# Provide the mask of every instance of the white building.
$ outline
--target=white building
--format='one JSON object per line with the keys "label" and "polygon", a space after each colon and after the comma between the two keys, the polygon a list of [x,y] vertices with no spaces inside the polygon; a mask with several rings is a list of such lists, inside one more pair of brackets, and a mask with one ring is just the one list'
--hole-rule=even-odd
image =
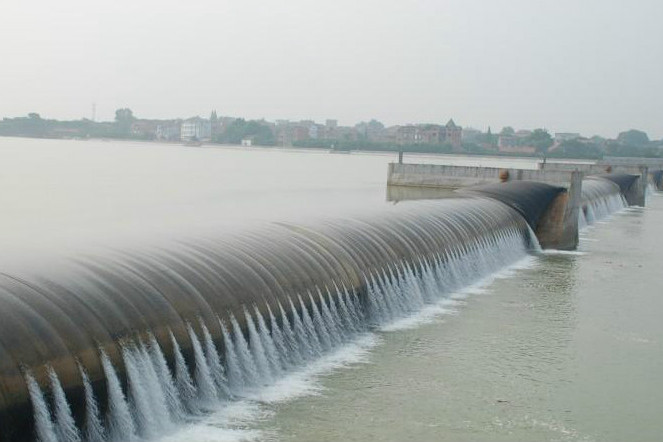
{"label": "white building", "polygon": [[181,140],[186,141],[193,141],[191,140],[203,141],[211,139],[211,122],[198,117],[197,117],[184,121],[181,126]]}

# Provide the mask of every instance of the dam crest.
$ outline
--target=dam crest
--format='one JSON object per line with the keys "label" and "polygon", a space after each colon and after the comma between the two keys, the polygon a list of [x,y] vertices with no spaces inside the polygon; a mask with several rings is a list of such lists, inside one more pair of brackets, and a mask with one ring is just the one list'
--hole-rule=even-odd
{"label": "dam crest", "polygon": [[[468,193],[433,201],[408,201],[381,213],[304,225],[274,224],[240,234],[192,239],[182,238],[171,244],[131,248],[71,259],[43,268],[25,268],[0,276],[0,290],[6,306],[0,313],[0,411],[3,422],[11,422],[2,433],[2,441],[32,439],[44,442],[121,441],[152,439],[166,435],[260,389],[380,327],[406,317],[443,300],[459,290],[539,250],[536,228],[565,189],[545,184],[509,183],[503,186],[478,188]],[[619,185],[607,179],[585,186],[578,222],[589,224],[625,206]]]}

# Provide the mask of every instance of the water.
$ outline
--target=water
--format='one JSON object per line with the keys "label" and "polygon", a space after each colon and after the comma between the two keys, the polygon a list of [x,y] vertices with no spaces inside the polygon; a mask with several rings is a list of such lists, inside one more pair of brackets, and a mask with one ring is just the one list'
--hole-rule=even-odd
{"label": "water", "polygon": [[[621,440],[635,440],[630,419],[615,416],[616,411],[632,418],[606,391],[618,390],[625,403],[638,405],[638,424],[648,438],[661,429],[651,417],[661,401],[640,400],[644,389],[660,400],[660,383],[653,378],[655,360],[638,354],[637,344],[652,344],[659,351],[657,324],[617,346],[604,333],[619,326],[602,322],[598,332],[591,327],[594,302],[605,308],[604,295],[628,312],[626,299],[613,299],[637,282],[625,275],[587,300],[582,316],[573,302],[594,291],[595,274],[602,274],[604,262],[591,261],[596,252],[608,256],[634,242],[626,235],[610,250],[610,240],[623,222],[632,237],[660,207],[605,218],[621,206],[621,201],[610,195],[591,204],[585,221],[595,226],[583,233],[583,254],[528,255],[522,230],[511,226],[439,253],[389,265],[363,276],[370,290],[363,301],[341,281],[309,289],[273,306],[245,305],[239,316],[190,319],[184,333],[168,333],[174,361],[169,367],[161,347],[152,333],[123,341],[120,354],[128,375],[128,385],[122,386],[111,358],[100,352],[109,398],[101,417],[97,399],[84,375],[86,419],[82,429],[75,426],[58,378],[53,371],[46,396],[31,374],[25,375],[36,416],[36,432],[42,441],[111,440],[289,440],[433,440]],[[7,246],[2,256],[8,261],[18,236],[39,250],[63,255],[62,245],[72,240],[117,246],[138,234],[155,238],[189,229],[233,229],[246,218],[253,222],[327,217],[334,211],[358,213],[385,205],[383,183],[388,157],[381,155],[335,155],[274,151],[248,152],[231,149],[193,149],[148,145],[121,145],[113,152],[101,142],[80,143],[83,147],[62,146],[62,142],[19,140],[20,153],[0,139],[0,153],[43,159],[47,148],[69,149],[68,166],[59,155],[45,156],[60,166],[48,169],[37,167],[39,180],[57,184],[50,195],[32,195],[32,201],[6,201],[10,215],[3,220],[4,228],[16,227],[16,234],[0,238]],[[597,382],[591,375],[601,369],[614,350],[639,356],[637,369],[626,363]],[[29,203],[53,226],[48,235],[33,227]],[[153,189],[147,190],[140,166],[155,166]],[[644,238],[630,249],[629,257],[644,265],[638,253],[649,245]],[[15,171],[7,170],[1,179],[28,188]],[[230,169],[242,163],[259,171],[249,175]],[[642,309],[628,315],[630,326],[639,326]],[[129,182],[117,183],[128,171],[114,168],[129,160]],[[620,374],[634,389],[615,388]],[[73,197],[77,207],[49,206],[47,201],[71,203]],[[656,273],[647,274],[642,288],[650,288]],[[159,195],[170,188],[173,199],[159,201]],[[590,345],[597,335],[608,351]],[[186,204],[201,210],[194,213],[179,210]],[[648,297],[646,303],[654,311],[661,305]],[[269,170],[282,165],[286,178]],[[211,336],[211,329],[221,330],[217,343]],[[618,274],[624,261],[607,269]],[[79,188],[87,174],[92,186]],[[117,222],[117,208],[127,221]],[[75,207],[89,208],[81,217]],[[342,181],[332,161],[344,172]],[[651,235],[657,220],[649,221]],[[191,350],[186,359],[180,347]],[[254,195],[233,196],[248,190]],[[592,397],[613,399],[600,403]],[[67,246],[67,254],[79,246]]]}
{"label": "water", "polygon": [[663,303],[656,285],[663,256],[663,237],[658,233],[663,219],[663,200],[652,196],[648,209],[629,209],[583,232],[579,253],[544,253],[509,276],[492,282],[478,295],[457,294],[454,303],[412,326],[379,333],[380,344],[350,370],[341,370],[318,380],[318,393],[289,402],[267,405],[268,415],[257,426],[267,439],[291,442],[305,441],[422,440],[451,441],[649,441],[660,440],[663,384],[660,368],[663,364]]}
{"label": "water", "polygon": [[[343,362],[347,361],[344,339],[353,347],[368,339],[375,327],[388,326],[396,320],[416,314],[426,306],[444,302],[451,294],[445,290],[452,275],[459,275],[451,283],[456,286],[469,286],[480,278],[503,268],[505,263],[516,262],[527,256],[529,239],[523,240],[523,232],[529,235],[529,231],[513,226],[487,233],[487,238],[477,237],[472,242],[453,245],[453,258],[438,255],[430,259],[421,257],[416,268],[405,261],[386,272],[366,275],[370,293],[363,303],[358,303],[358,294],[340,288],[328,289],[327,300],[322,295],[323,289],[315,287],[316,298],[309,291],[307,304],[301,295],[289,299],[290,312],[285,316],[291,317],[296,325],[292,330],[288,322],[276,323],[274,332],[267,328],[265,318],[257,308],[252,311],[244,309],[245,330],[241,327],[236,317],[231,316],[232,332],[223,326],[225,349],[223,367],[213,340],[207,343],[204,350],[197,332],[188,323],[186,337],[191,343],[192,357],[187,361],[181,351],[181,344],[173,333],[169,334],[173,347],[175,376],[163,362],[163,352],[153,334],[148,334],[149,349],[142,337],[122,340],[120,347],[127,378],[126,391],[119,383],[116,368],[104,352],[100,349],[108,389],[108,429],[94,430],[94,437],[108,433],[111,440],[152,439],[171,436],[194,427],[208,426],[208,420],[229,407],[254,401],[292,375],[321,363],[329,367],[329,359]],[[40,416],[38,433],[51,437],[52,427],[57,441],[76,442],[81,439],[55,372],[50,370],[51,388],[54,398],[52,414],[40,391],[31,392],[33,406]],[[214,379],[222,379],[225,372],[231,373],[232,398],[219,395]],[[273,337],[293,334],[293,346],[276,345]],[[292,366],[284,373],[282,361],[292,361],[302,354],[306,355],[299,366]],[[331,313],[336,304],[344,304],[345,319]],[[293,396],[288,387],[275,397],[282,399]],[[187,412],[183,417],[178,411],[182,402],[187,404]],[[93,393],[87,400],[91,405],[98,402]],[[34,380],[28,375],[26,381],[38,390]],[[205,341],[207,327],[201,325],[201,333]],[[502,253],[501,261],[494,258],[496,253]],[[354,327],[343,327],[350,321],[354,322]],[[459,271],[471,267],[471,271]]]}

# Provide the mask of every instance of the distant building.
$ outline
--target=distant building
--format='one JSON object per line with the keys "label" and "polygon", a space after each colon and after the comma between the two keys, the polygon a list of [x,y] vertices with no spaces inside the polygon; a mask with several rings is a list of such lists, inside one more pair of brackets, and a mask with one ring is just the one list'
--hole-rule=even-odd
{"label": "distant building", "polygon": [[582,136],[578,133],[555,133],[554,141],[558,143],[561,143],[565,141],[569,141],[577,139],[581,137]]}
{"label": "distant building", "polygon": [[515,135],[499,135],[498,140],[498,147],[500,150],[508,148],[513,148],[518,146],[519,140]]}
{"label": "distant building", "polygon": [[390,137],[390,133],[388,129],[386,129],[382,123],[374,119],[368,122],[363,122],[359,123],[354,126],[357,135],[362,137],[366,140],[372,142],[394,142],[394,140]]}
{"label": "distant building", "polygon": [[444,142],[451,144],[455,151],[462,151],[462,128],[456,125],[452,118],[450,119],[445,127],[445,135]]}
{"label": "distant building", "polygon": [[422,137],[419,128],[413,125],[408,125],[404,126],[398,126],[396,130],[396,140],[397,144],[402,145],[408,145],[417,144],[421,141]]}
{"label": "distant building", "polygon": [[432,145],[444,144],[447,143],[451,145],[455,151],[462,151],[462,128],[456,125],[453,120],[449,120],[449,122],[444,126],[433,124],[394,126],[387,129],[387,134],[386,139],[401,145],[425,144]]}
{"label": "distant building", "polygon": [[296,142],[305,141],[310,139],[310,134],[309,125],[298,124],[290,127],[291,141]]}
{"label": "distant building", "polygon": [[333,129],[337,127],[338,127],[338,120],[334,119],[327,119],[325,123],[325,126],[328,128]]}
{"label": "distant building", "polygon": [[156,136],[156,130],[158,126],[158,123],[152,120],[135,120],[131,125],[131,134],[133,137],[147,139],[154,139]]}
{"label": "distant building", "polygon": [[482,133],[479,129],[469,128],[463,128],[462,131],[462,137],[461,137],[463,142],[472,143],[476,143],[480,141],[481,139]]}
{"label": "distant building", "polygon": [[181,128],[181,123],[177,122],[172,122],[168,123],[162,123],[156,126],[155,136],[157,140],[170,141],[180,140]]}
{"label": "distant building", "polygon": [[334,139],[338,140],[349,141],[357,141],[358,137],[356,128],[352,127],[344,126],[341,126],[334,128]]}
{"label": "distant building", "polygon": [[209,120],[206,120],[199,117],[195,117],[184,121],[181,125],[181,131],[180,136],[182,141],[193,141],[191,140],[205,141],[211,139],[211,124]]}
{"label": "distant building", "polygon": [[311,124],[309,127],[309,138],[312,139],[317,139],[322,135],[323,129],[323,127],[316,124]]}
{"label": "distant building", "polygon": [[527,138],[531,133],[531,131],[519,131],[512,135],[499,135],[498,140],[498,151],[502,153],[532,154],[536,152],[536,148],[526,144],[525,138]]}

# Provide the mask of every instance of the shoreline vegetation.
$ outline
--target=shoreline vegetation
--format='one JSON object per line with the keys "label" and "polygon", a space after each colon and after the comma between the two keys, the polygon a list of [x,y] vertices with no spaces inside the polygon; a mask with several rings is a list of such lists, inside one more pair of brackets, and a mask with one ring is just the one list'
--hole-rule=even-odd
{"label": "shoreline vegetation", "polygon": [[[511,157],[588,159],[599,160],[605,156],[628,157],[663,158],[663,140],[652,141],[645,132],[633,129],[620,133],[616,140],[596,136],[588,138],[575,134],[555,134],[555,138],[544,129],[514,131],[511,127],[504,127],[500,133],[492,134],[490,127],[485,133],[471,128],[461,129],[463,136],[451,141],[443,135],[429,136],[445,126],[428,124],[386,127],[376,120],[359,123],[353,127],[337,127],[335,120],[328,120],[324,126],[308,120],[299,122],[279,121],[272,123],[265,120],[245,120],[241,118],[219,117],[213,111],[209,119],[199,118],[164,120],[139,119],[134,116],[131,109],[117,109],[115,121],[97,122],[89,119],[67,120],[44,119],[38,113],[30,113],[27,117],[3,118],[0,122],[0,136],[7,137],[54,139],[150,141],[172,144],[199,145],[220,145],[317,149],[340,153],[359,152],[397,152],[427,154],[485,155]],[[194,134],[185,138],[183,128],[186,123]],[[424,134],[425,138],[418,136],[411,133]]]}

